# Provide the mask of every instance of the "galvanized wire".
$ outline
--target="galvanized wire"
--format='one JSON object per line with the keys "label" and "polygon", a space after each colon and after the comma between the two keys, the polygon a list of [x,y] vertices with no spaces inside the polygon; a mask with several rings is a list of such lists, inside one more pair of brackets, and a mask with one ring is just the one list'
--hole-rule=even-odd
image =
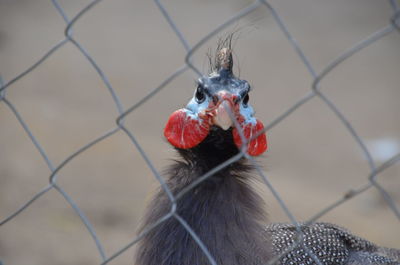
{"label": "galvanized wire", "polygon": [[[270,13],[275,22],[306,68],[313,80],[310,86],[310,91],[265,127],[265,131],[271,130],[294,112],[314,98],[319,98],[337,118],[349,133],[360,148],[360,152],[366,159],[370,168],[370,174],[366,178],[366,183],[359,187],[351,190],[338,200],[308,219],[308,223],[314,222],[327,213],[358,195],[373,187],[379,191],[396,217],[400,220],[400,211],[388,192],[377,182],[377,178],[382,172],[400,161],[400,153],[394,156],[381,165],[377,167],[364,141],[336,104],[321,89],[321,83],[327,75],[337,68],[344,61],[384,37],[395,32],[400,33],[400,11],[398,2],[394,0],[388,1],[393,10],[393,14],[388,14],[388,25],[377,31],[354,45],[333,59],[323,70],[318,73],[280,15],[267,0],[258,0],[247,6],[205,35],[197,43],[190,45],[182,31],[178,27],[174,19],[160,0],[154,0],[156,5],[186,51],[184,65],[176,70],[156,87],[130,107],[124,108],[118,95],[105,73],[89,53],[78,40],[73,37],[73,28],[78,20],[93,10],[101,0],[93,0],[70,19],[61,4],[56,0],[52,0],[53,5],[66,24],[64,31],[65,38],[52,47],[40,58],[25,70],[7,82],[0,79],[0,101],[11,111],[50,170],[49,184],[36,193],[26,202],[0,221],[0,226],[12,221],[18,215],[33,204],[37,199],[54,190],[61,194],[86,227],[96,246],[101,260],[100,264],[107,264],[129,249],[148,233],[168,219],[174,218],[184,227],[203,251],[210,264],[217,264],[207,248],[195,232],[176,212],[177,202],[185,194],[214,174],[245,156],[255,167],[257,172],[278,203],[296,228],[298,234],[295,242],[285,253],[296,247],[301,246],[312,258],[316,264],[322,265],[318,258],[306,247],[302,244],[303,238],[299,223],[285,203],[260,166],[243,150],[237,155],[214,168],[183,189],[180,193],[173,195],[163,178],[131,130],[124,126],[124,118],[139,108],[147,101],[189,69],[198,76],[202,75],[192,60],[193,55],[211,38],[241,18],[258,9],[266,8],[266,12]],[[74,159],[78,159],[81,154],[119,131],[124,132],[135,148],[140,154],[168,197],[171,203],[171,208],[168,213],[153,224],[149,224],[137,237],[114,253],[108,254],[104,251],[103,244],[99,239],[92,224],[74,200],[58,183],[58,173]],[[67,157],[59,165],[54,166],[42,145],[36,138],[18,110],[8,98],[6,92],[17,82],[33,71],[68,42],[72,43],[76,49],[91,65],[107,88],[117,111],[116,126],[110,129],[79,148]],[[268,262],[275,265],[282,255]],[[246,142],[239,126],[236,125],[244,143]]]}

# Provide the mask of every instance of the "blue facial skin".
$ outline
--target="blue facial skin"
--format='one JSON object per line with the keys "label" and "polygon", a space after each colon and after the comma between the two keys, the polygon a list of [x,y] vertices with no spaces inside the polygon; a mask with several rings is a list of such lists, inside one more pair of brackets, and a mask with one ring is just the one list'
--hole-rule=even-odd
{"label": "blue facial skin", "polygon": [[198,79],[199,86],[203,87],[206,94],[210,97],[217,94],[219,91],[224,90],[228,92],[233,95],[237,95],[239,100],[243,99],[246,94],[250,91],[250,85],[246,80],[242,80],[235,78],[231,71],[227,69],[222,69],[218,72],[211,73],[209,76],[204,76]]}
{"label": "blue facial skin", "polygon": [[[232,95],[237,95],[236,103],[240,104],[240,114],[244,117],[245,123],[250,123],[255,124],[256,120],[254,117],[254,110],[248,103],[243,100],[251,89],[249,83],[245,80],[238,79],[227,69],[221,69],[217,72],[213,72],[208,76],[204,76],[198,79],[198,87],[195,92],[193,97],[187,105],[186,108],[188,116],[189,115],[194,119],[198,119],[198,114],[201,113],[207,109],[211,100],[213,100],[215,104],[218,100],[217,94],[221,91],[225,91]],[[195,95],[199,92],[205,94],[201,100]]]}

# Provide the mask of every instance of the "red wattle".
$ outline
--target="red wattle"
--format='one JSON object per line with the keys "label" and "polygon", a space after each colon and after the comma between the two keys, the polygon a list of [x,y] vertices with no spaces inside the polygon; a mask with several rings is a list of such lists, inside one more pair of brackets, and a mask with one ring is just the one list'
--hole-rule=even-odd
{"label": "red wattle", "polygon": [[[262,132],[259,136],[247,143],[247,153],[252,156],[256,156],[260,155],[266,151],[267,149],[267,143],[266,134]],[[253,124],[249,123],[244,125],[244,127],[242,124],[242,129],[244,136],[247,140],[251,138],[264,129],[263,123],[258,120],[256,120],[256,124]],[[233,135],[234,141],[237,147],[240,148],[242,147],[242,140],[238,131],[235,127],[233,130]]]}
{"label": "red wattle", "polygon": [[208,134],[210,126],[208,122],[201,119],[195,119],[188,115],[186,110],[180,109],[171,114],[164,130],[164,135],[169,142],[176,147],[184,149],[191,148],[197,145],[205,139]]}

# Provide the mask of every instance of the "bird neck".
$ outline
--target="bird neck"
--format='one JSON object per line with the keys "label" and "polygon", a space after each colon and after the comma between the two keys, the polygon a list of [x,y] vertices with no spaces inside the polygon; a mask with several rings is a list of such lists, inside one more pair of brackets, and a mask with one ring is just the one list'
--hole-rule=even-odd
{"label": "bird neck", "polygon": [[[234,265],[263,264],[269,259],[269,247],[263,236],[263,226],[258,222],[265,219],[262,199],[250,188],[248,172],[252,169],[243,160],[239,160],[211,176],[180,197],[176,204],[176,214],[188,224],[207,248],[218,264]],[[208,259],[190,234],[173,215],[146,234],[140,242],[136,259],[136,265],[200,265],[209,264]],[[177,161],[169,168],[167,184],[172,193],[176,195],[200,177],[210,169],[209,158],[204,152],[208,148],[204,147],[197,150],[193,150],[183,155],[183,161]],[[160,190],[156,195],[149,207],[143,223],[142,231],[171,212],[172,204],[164,191]]]}
{"label": "bird neck", "polygon": [[[233,138],[232,128],[227,130],[223,130],[218,127],[214,126],[210,129],[208,136],[198,145],[192,148],[188,149],[182,149],[176,148],[181,158],[189,165],[193,167],[196,171],[200,171],[200,173],[204,173],[219,165],[224,162],[238,154],[239,150],[235,144]],[[243,159],[239,162],[231,163],[228,168],[231,169],[237,165],[241,166]]]}

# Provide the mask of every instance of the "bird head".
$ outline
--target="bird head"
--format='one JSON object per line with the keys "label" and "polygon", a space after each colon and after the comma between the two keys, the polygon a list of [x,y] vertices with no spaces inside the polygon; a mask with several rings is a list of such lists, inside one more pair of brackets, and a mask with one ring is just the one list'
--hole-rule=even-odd
{"label": "bird head", "polygon": [[246,144],[246,150],[249,155],[256,156],[261,154],[267,150],[267,142],[263,124],[259,120],[254,117],[254,111],[249,102],[249,93],[251,88],[248,82],[237,78],[233,75],[232,70],[233,63],[231,50],[228,48],[223,48],[216,54],[216,70],[207,76],[200,77],[198,80],[198,85],[192,98],[185,108],[179,109],[171,114],[164,130],[164,134],[167,140],[174,146],[181,149],[187,149],[192,148],[198,145],[206,138],[210,131],[215,126],[223,130],[227,130],[232,129],[233,141],[238,148],[243,148],[243,144]]}

